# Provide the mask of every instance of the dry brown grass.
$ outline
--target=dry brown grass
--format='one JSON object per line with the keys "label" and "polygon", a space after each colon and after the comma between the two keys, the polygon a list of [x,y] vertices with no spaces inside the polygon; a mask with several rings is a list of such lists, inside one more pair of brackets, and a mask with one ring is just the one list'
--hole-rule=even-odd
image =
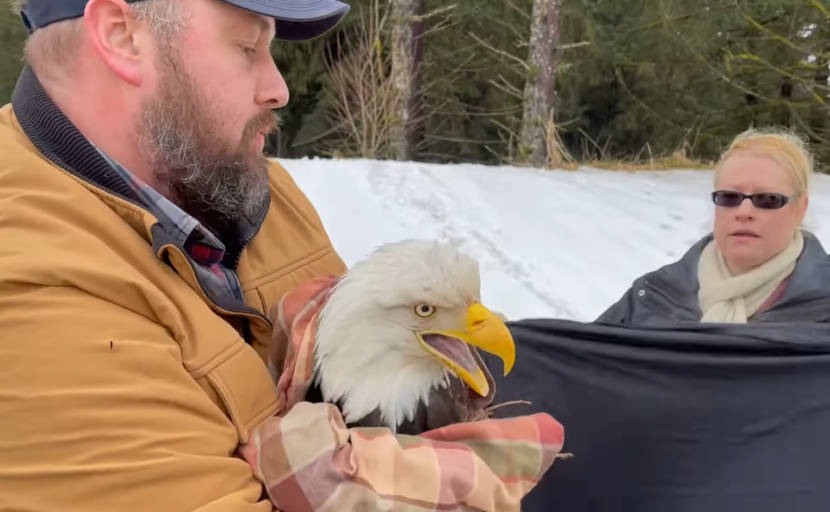
{"label": "dry brown grass", "polygon": [[546,149],[545,161],[548,168],[574,168],[579,165],[565,146],[561,138],[559,129],[554,119],[552,111],[545,124],[544,130],[545,134],[545,151]]}
{"label": "dry brown grass", "polygon": [[715,162],[693,159],[689,158],[681,152],[677,152],[669,156],[653,158],[642,160],[600,160],[585,162],[580,165],[607,170],[615,170],[631,172],[642,171],[655,171],[681,169],[704,170],[710,170],[714,168]]}
{"label": "dry brown grass", "polygon": [[[374,159],[385,159],[393,156],[392,137],[398,122],[397,106],[400,102],[400,93],[390,78],[391,58],[385,40],[387,16],[377,14],[381,11],[376,0],[374,7],[361,15],[360,21],[350,30],[351,44],[348,52],[344,52],[338,40],[336,49],[327,61],[328,81],[326,92],[330,104],[329,121],[333,127],[326,135],[330,135],[320,146],[322,152],[336,158],[355,157]],[[339,61],[333,55],[340,55]]]}

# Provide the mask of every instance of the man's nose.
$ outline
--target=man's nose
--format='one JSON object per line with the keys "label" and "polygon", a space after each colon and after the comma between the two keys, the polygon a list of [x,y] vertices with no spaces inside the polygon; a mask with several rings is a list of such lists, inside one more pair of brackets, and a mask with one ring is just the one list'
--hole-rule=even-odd
{"label": "man's nose", "polygon": [[256,100],[259,105],[272,109],[282,108],[288,103],[289,97],[289,92],[288,87],[282,75],[273,60],[269,56],[263,66],[263,70],[261,74],[256,95]]}

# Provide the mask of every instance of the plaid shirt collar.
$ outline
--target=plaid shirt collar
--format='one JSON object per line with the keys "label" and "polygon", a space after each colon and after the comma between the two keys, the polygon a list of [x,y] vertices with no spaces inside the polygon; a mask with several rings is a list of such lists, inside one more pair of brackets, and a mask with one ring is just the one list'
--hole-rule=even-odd
{"label": "plaid shirt collar", "polygon": [[181,245],[192,259],[200,265],[208,267],[221,263],[225,253],[225,246],[215,235],[194,218],[117,162],[99,148],[93,145],[103,157],[141,200],[146,208],[161,222],[165,224],[166,229],[169,233],[172,228],[177,234],[176,239],[182,241]]}
{"label": "plaid shirt collar", "polygon": [[239,301],[243,301],[240,283],[234,271],[225,267],[222,263],[226,251],[225,246],[215,235],[197,220],[125,168],[99,148],[93,144],[95,148],[156,218],[164,227],[165,232],[203,271],[197,273],[207,294],[218,302],[218,296],[229,296]]}

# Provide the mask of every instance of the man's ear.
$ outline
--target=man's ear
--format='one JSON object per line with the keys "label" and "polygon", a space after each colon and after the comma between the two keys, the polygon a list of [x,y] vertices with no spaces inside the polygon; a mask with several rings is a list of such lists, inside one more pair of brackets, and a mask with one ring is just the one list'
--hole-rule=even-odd
{"label": "man's ear", "polygon": [[141,44],[147,41],[143,33],[139,32],[143,25],[136,20],[127,3],[123,0],[89,0],[86,6],[83,20],[90,41],[104,63],[118,76],[127,83],[136,86],[141,85],[143,78],[141,59],[147,57],[141,53],[146,52],[147,47]]}

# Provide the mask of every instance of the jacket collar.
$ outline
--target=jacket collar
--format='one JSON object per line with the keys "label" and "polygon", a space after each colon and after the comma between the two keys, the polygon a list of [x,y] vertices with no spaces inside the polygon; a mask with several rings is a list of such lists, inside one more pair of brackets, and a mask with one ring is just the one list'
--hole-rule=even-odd
{"label": "jacket collar", "polygon": [[32,69],[27,66],[23,71],[12,94],[12,107],[20,125],[35,147],[51,162],[82,179],[134,203],[141,205],[140,200],[103,157],[60,110],[46,93]]}
{"label": "jacket collar", "polygon": [[[816,236],[809,232],[802,230],[804,238],[804,248],[791,275],[783,295],[772,307],[759,315],[759,321],[774,321],[780,319],[798,319],[815,316],[819,313],[812,312],[810,305],[814,304],[823,311],[819,316],[826,318],[830,316],[827,310],[830,300],[830,258]],[[714,239],[711,233],[703,237],[686,252],[681,259],[643,276],[643,280],[653,289],[657,289],[666,300],[666,305],[685,318],[699,319],[700,313],[697,296],[698,289],[697,268],[701,252]]]}

